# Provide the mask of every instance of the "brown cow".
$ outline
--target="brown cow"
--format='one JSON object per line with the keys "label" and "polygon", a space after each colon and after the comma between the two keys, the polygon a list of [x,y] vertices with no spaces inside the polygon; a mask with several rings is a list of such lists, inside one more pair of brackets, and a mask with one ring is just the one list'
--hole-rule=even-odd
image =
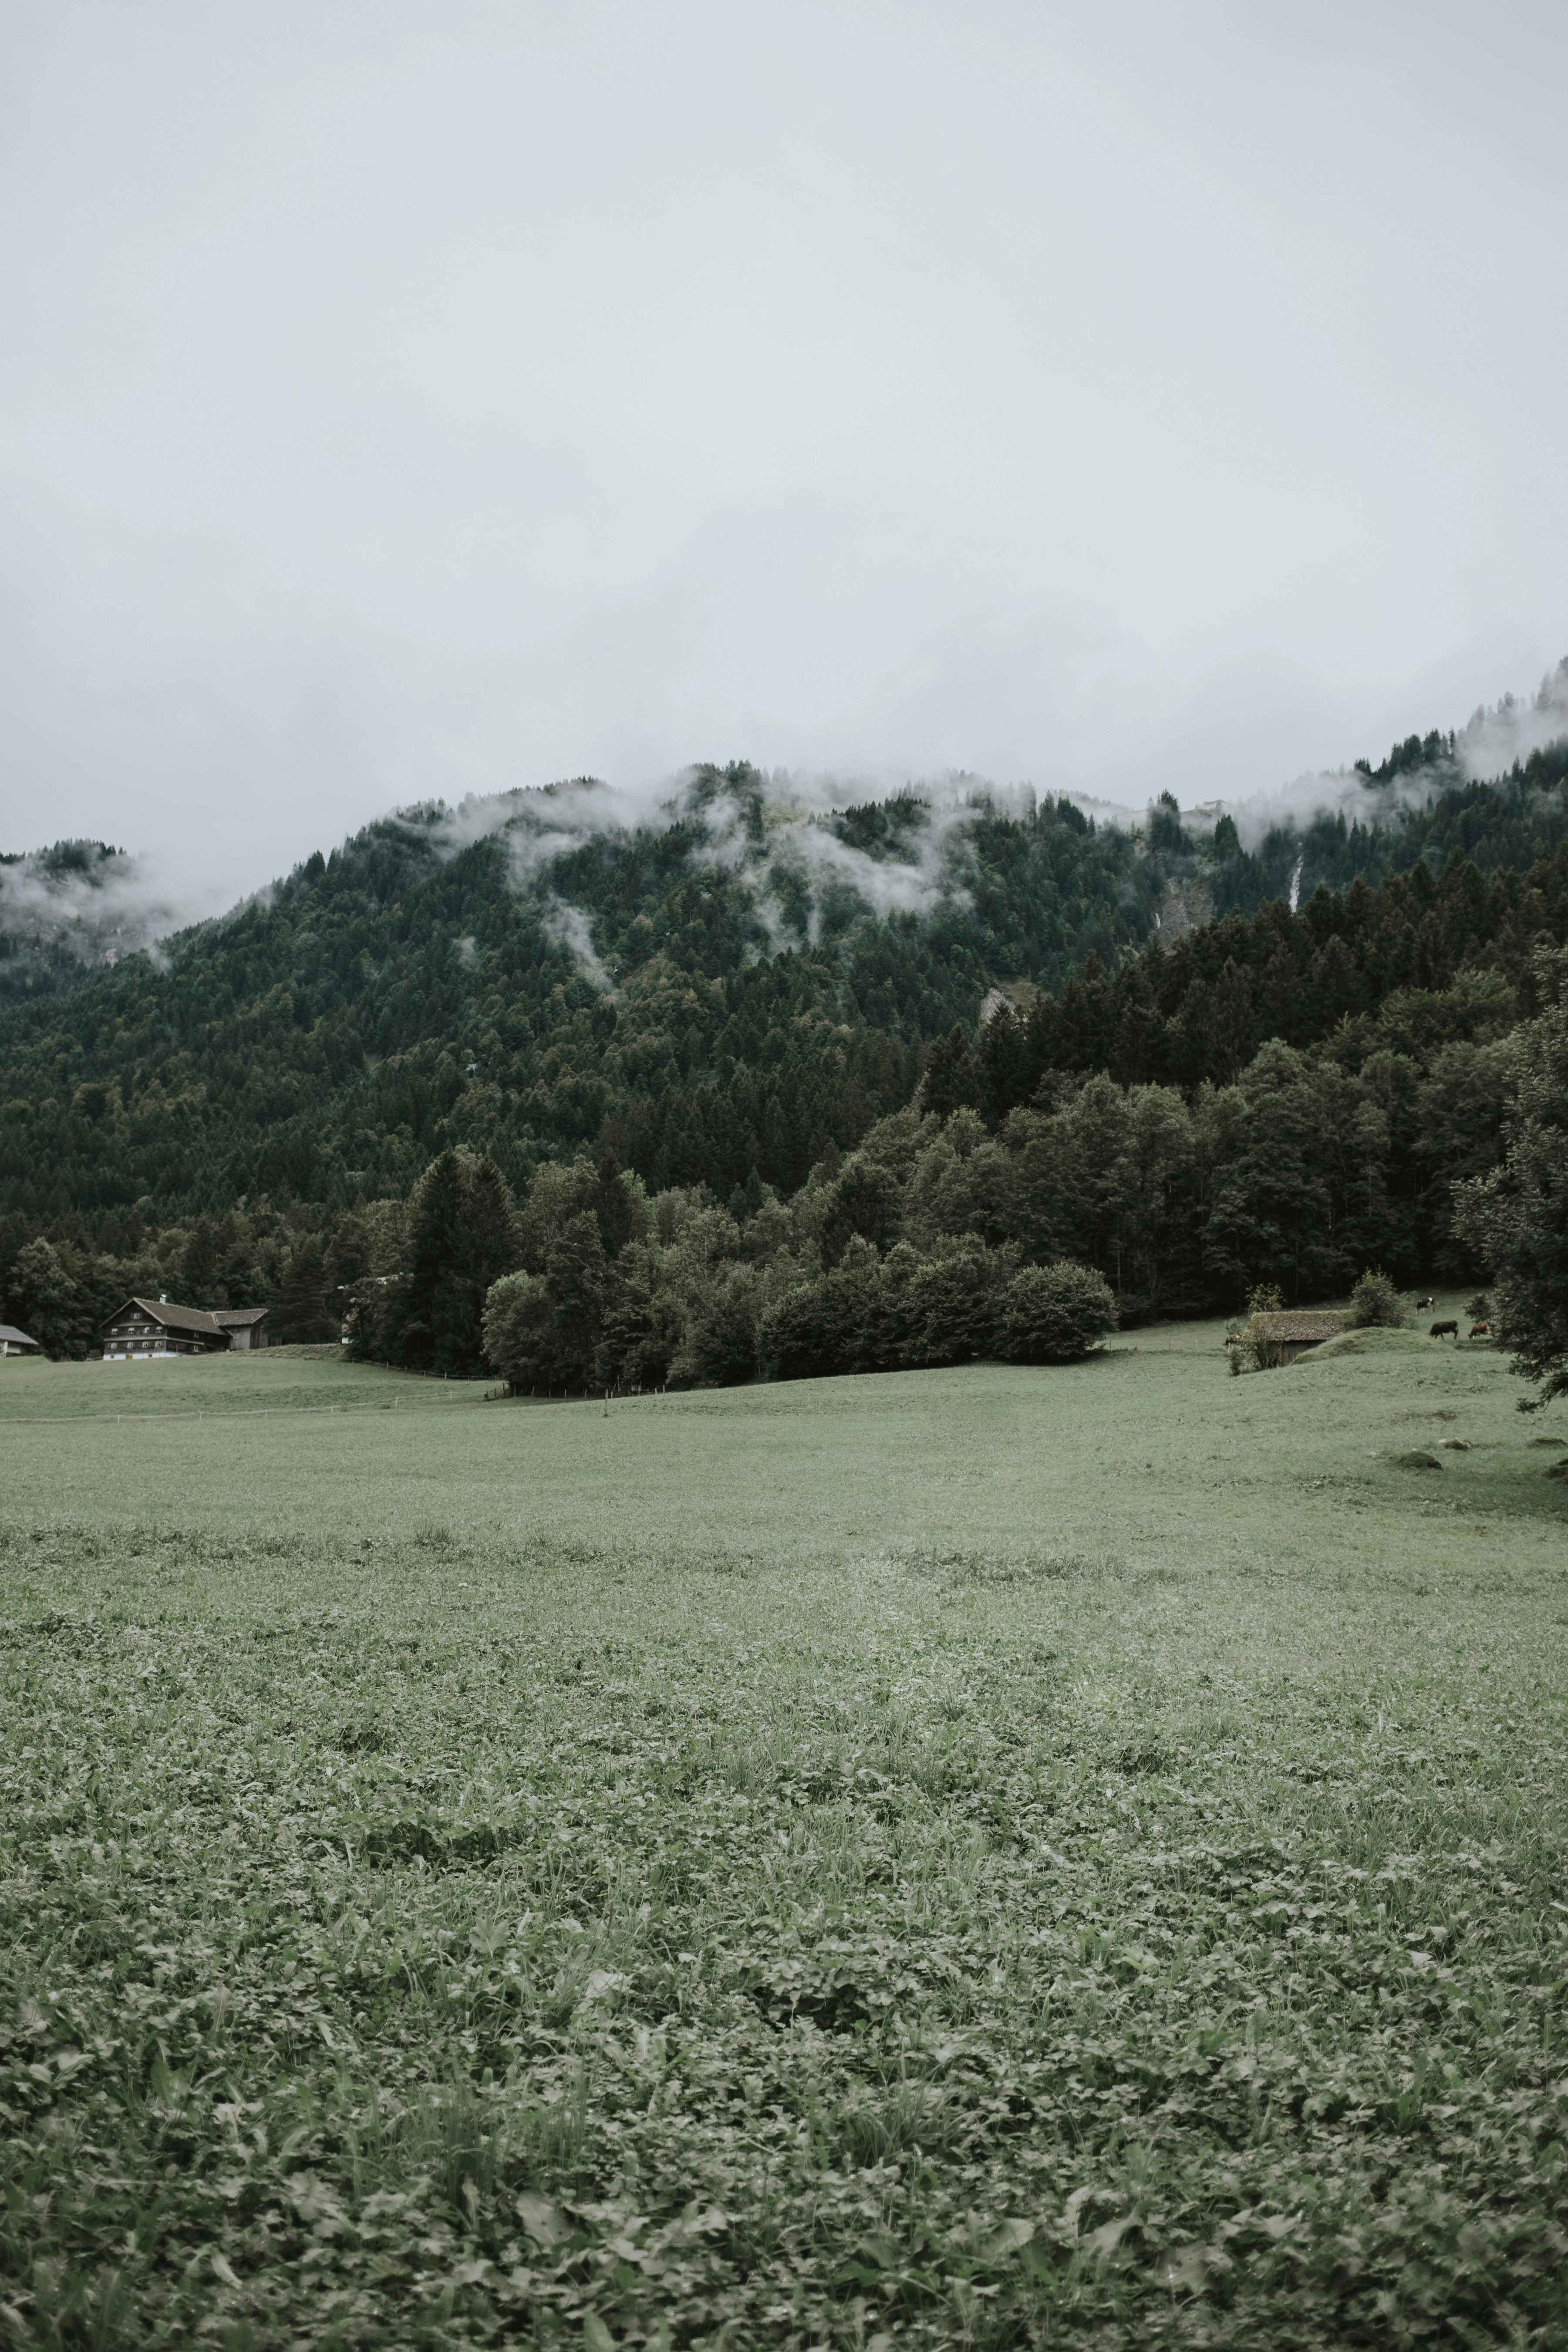
{"label": "brown cow", "polygon": [[1453,1336],[1457,1341],[1458,1335],[1458,1326],[1456,1320],[1436,1321],[1430,1328],[1429,1335],[1435,1339],[1440,1339],[1447,1336]]}
{"label": "brown cow", "polygon": [[1480,1321],[1473,1324],[1470,1330],[1469,1337],[1472,1340],[1483,1337],[1489,1339],[1491,1335],[1491,1327],[1489,1321]]}

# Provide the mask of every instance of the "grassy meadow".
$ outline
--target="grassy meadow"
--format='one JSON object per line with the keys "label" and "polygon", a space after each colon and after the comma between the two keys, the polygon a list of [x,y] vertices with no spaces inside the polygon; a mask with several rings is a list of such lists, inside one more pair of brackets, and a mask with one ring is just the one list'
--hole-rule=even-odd
{"label": "grassy meadow", "polygon": [[182,1365],[0,1364],[0,1472],[7,1502],[0,1634],[0,2342],[64,2347],[752,2346],[1555,2346],[1568,2342],[1568,1414],[1522,1416],[1502,1357],[1410,1334],[1363,1334],[1285,1371],[1229,1379],[1218,1324],[1131,1333],[1079,1368],[941,1371],[585,1403],[521,1404],[292,1349]]}

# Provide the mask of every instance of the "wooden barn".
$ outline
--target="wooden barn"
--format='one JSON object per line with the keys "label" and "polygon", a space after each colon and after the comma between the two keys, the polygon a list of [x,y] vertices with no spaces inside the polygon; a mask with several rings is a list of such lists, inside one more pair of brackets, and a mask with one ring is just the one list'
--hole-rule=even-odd
{"label": "wooden barn", "polygon": [[0,1325],[0,1357],[36,1355],[40,1352],[40,1344],[16,1328],[6,1325]]}
{"label": "wooden barn", "polygon": [[1258,1345],[1260,1360],[1275,1366],[1288,1366],[1308,1350],[1337,1337],[1345,1328],[1346,1319],[1343,1313],[1327,1310],[1262,1313],[1253,1316],[1246,1335]]}
{"label": "wooden barn", "polygon": [[268,1345],[268,1337],[262,1328],[268,1310],[264,1308],[215,1309],[212,1318],[220,1329],[227,1333],[230,1350],[241,1350]]}

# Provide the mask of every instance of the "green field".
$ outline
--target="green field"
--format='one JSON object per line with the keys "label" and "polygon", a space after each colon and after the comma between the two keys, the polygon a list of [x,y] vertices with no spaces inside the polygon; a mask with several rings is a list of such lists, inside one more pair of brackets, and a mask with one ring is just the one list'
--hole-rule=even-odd
{"label": "green field", "polygon": [[0,1465],[7,1505],[1,1656],[0,2328],[27,2346],[731,2346],[1560,2345],[1568,2341],[1567,1479],[1550,1475],[1568,1415],[1520,1416],[1507,1362],[1489,1349],[1376,1334],[1282,1372],[1229,1379],[1217,1324],[1134,1333],[1079,1368],[964,1370],[585,1403],[519,1404],[298,1350],[163,1366],[0,1364]]}

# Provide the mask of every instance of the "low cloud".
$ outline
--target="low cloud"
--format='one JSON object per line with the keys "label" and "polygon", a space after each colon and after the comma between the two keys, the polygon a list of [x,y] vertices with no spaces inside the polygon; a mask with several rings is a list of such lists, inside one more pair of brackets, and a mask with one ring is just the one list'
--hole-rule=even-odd
{"label": "low cloud", "polygon": [[[1441,739],[1433,757],[1378,781],[1357,767],[1307,772],[1290,782],[1237,799],[1217,798],[1184,808],[1183,820],[1190,828],[1209,829],[1225,814],[1234,819],[1244,847],[1253,851],[1273,827],[1304,827],[1319,815],[1344,815],[1348,823],[1388,821],[1405,808],[1422,805],[1436,793],[1459,783],[1498,782],[1535,751],[1568,739],[1568,658],[1563,659],[1530,698],[1505,694],[1494,707],[1479,706],[1464,727]],[[1142,824],[1146,812],[1097,801],[1076,793],[1069,797],[1097,820],[1128,826]]]}
{"label": "low cloud", "polygon": [[[972,774],[747,771],[733,779],[694,768],[626,786],[587,778],[399,809],[392,821],[448,858],[488,838],[500,841],[513,887],[538,899],[542,920],[598,990],[614,985],[557,862],[599,840],[687,827],[693,870],[747,884],[766,953],[820,937],[825,925],[861,908],[876,917],[929,915],[970,905],[967,839],[988,813],[1023,817],[1037,806],[1031,785],[997,786]],[[1240,798],[1213,796],[1186,806],[1183,821],[1200,830],[1229,814],[1250,849],[1274,826],[1304,826],[1321,813],[1375,822],[1455,782],[1499,779],[1537,750],[1568,738],[1568,659],[1530,697],[1506,696],[1434,744],[1432,756],[1378,783],[1355,767],[1313,772]],[[217,911],[166,886],[146,858],[78,842],[0,863],[0,932],[93,963],[111,963]],[[865,847],[843,835],[847,810],[902,800],[915,806],[883,845]],[[1148,810],[1070,790],[1062,795],[1100,824],[1141,829]],[[473,938],[453,943],[464,964],[478,961]],[[273,894],[263,890],[244,904],[266,905]]]}
{"label": "low cloud", "polygon": [[588,919],[582,909],[557,896],[552,896],[543,917],[545,929],[574,954],[585,979],[605,994],[613,990],[612,979],[595,949]]}
{"label": "low cloud", "polygon": [[0,862],[0,931],[41,949],[63,949],[87,964],[110,964],[199,919],[209,909],[163,885],[146,860],[92,843],[68,843]]}
{"label": "low cloud", "polygon": [[1507,773],[1516,761],[1524,761],[1534,751],[1568,737],[1568,660],[1567,656],[1543,680],[1535,696],[1527,702],[1506,694],[1494,708],[1479,707],[1456,740],[1456,753],[1467,779],[1486,782]]}
{"label": "low cloud", "polygon": [[[784,908],[805,907],[807,937],[818,937],[827,899],[848,891],[873,915],[929,914],[940,904],[969,904],[963,876],[963,838],[986,814],[1031,814],[1037,800],[1030,785],[1000,787],[963,774],[932,781],[801,773],[781,770],[732,782],[696,768],[638,786],[614,786],[590,778],[466,800],[454,808],[426,806],[400,811],[400,819],[449,857],[487,838],[503,837],[513,885],[524,892],[544,882],[555,860],[597,839],[687,824],[693,834],[692,865],[752,885],[757,915],[774,948],[795,943],[800,932]],[[903,797],[916,803],[921,814],[885,855],[876,855],[843,838],[835,822],[847,809]],[[570,946],[597,986],[609,984],[577,911],[552,892],[546,919],[555,936]]]}
{"label": "low cloud", "polygon": [[539,787],[519,787],[493,795],[470,795],[454,806],[425,804],[397,811],[397,820],[429,841],[439,856],[453,856],[483,840],[504,835],[517,880],[523,883],[553,859],[596,836],[657,824],[659,830],[678,816],[682,780],[635,788],[612,785],[592,778],[581,778]]}
{"label": "low cloud", "polygon": [[807,936],[814,943],[820,934],[825,898],[847,890],[878,918],[896,913],[929,915],[944,900],[967,906],[970,898],[961,877],[961,836],[975,824],[984,804],[965,794],[906,792],[921,812],[914,824],[903,832],[895,853],[879,857],[844,839],[831,822],[838,812],[874,799],[886,803],[900,794],[859,787],[848,794],[836,778],[798,778],[781,772],[768,779],[763,791],[760,843],[740,800],[727,793],[713,797],[700,809],[704,843],[693,858],[728,877],[749,881],[756,894],[757,911],[776,948],[799,937],[784,915],[784,903],[805,904]]}

